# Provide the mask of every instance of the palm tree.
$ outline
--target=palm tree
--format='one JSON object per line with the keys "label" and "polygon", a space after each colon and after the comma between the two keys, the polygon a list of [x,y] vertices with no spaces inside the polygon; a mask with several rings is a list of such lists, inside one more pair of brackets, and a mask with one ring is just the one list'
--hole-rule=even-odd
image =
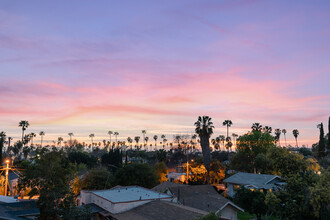
{"label": "palm tree", "polygon": [[35,133],[31,133],[30,132],[29,137],[30,135],[31,145],[33,145],[33,138],[37,136],[36,135]]}
{"label": "palm tree", "polygon": [[61,148],[61,143],[63,140],[63,138],[62,137],[58,137],[58,144]]}
{"label": "palm tree", "polygon": [[279,142],[279,147],[280,145],[280,141],[281,129],[275,129],[275,140]]}
{"label": "palm tree", "polygon": [[140,141],[140,136],[135,136],[134,139],[136,142],[136,146],[138,149],[139,139]]}
{"label": "palm tree", "polygon": [[163,133],[161,136],[161,137],[163,141],[163,149],[165,144],[164,140],[166,137]]}
{"label": "palm tree", "polygon": [[114,133],[112,131],[108,131],[108,135],[110,136],[110,145],[111,143],[111,135]]}
{"label": "palm tree", "polygon": [[296,147],[298,147],[297,137],[299,136],[299,131],[296,129],[294,129],[293,132],[294,138],[295,136],[296,143]]}
{"label": "palm tree", "polygon": [[235,147],[237,147],[236,142],[238,135],[235,133],[232,134],[233,140]]}
{"label": "palm tree", "polygon": [[210,178],[209,174],[210,168],[210,153],[209,140],[212,134],[213,134],[213,130],[214,126],[213,127],[213,122],[211,122],[211,118],[208,116],[202,116],[204,117],[199,116],[197,121],[196,121],[194,125],[196,126],[195,130],[196,134],[198,134],[200,138],[200,142],[202,150],[203,156],[203,160],[205,167],[207,171],[207,184],[209,184],[209,180]]}
{"label": "palm tree", "polygon": [[148,149],[148,145],[147,147],[148,143],[149,137],[145,137],[144,139],[145,141],[145,145],[147,151]]}
{"label": "palm tree", "polygon": [[158,136],[157,135],[154,135],[153,138],[155,141],[155,150],[157,146],[157,142]]}
{"label": "palm tree", "polygon": [[24,131],[28,128],[29,124],[29,122],[24,120],[23,120],[19,122],[19,127],[22,127],[22,141],[24,147]]}
{"label": "palm tree", "polygon": [[144,143],[145,145],[145,140],[146,130],[142,130],[143,138]]}
{"label": "palm tree", "polygon": [[266,126],[263,128],[264,132],[271,134],[272,132],[272,127],[268,126]]}
{"label": "palm tree", "polygon": [[8,137],[8,143],[7,152],[9,152],[10,148],[11,140],[13,140],[13,138],[12,137]]}
{"label": "palm tree", "polygon": [[44,131],[40,131],[39,134],[41,138],[41,146],[42,148],[43,139],[43,135],[44,137],[45,133]]}
{"label": "palm tree", "polygon": [[223,122],[223,126],[227,126],[227,138],[229,135],[229,126],[230,128],[232,124],[233,125],[232,121],[230,120],[226,120]]}
{"label": "palm tree", "polygon": [[93,139],[95,136],[93,133],[89,135],[90,139],[91,137],[92,147],[94,143],[93,144]]}
{"label": "palm tree", "polygon": [[114,135],[116,139],[117,147],[118,145],[118,143],[117,138],[119,134],[119,132],[114,132]]}
{"label": "palm tree", "polygon": [[130,143],[131,144],[131,148],[132,148],[132,143],[133,141],[131,137],[128,137],[127,139],[128,143]]}
{"label": "palm tree", "polygon": [[70,144],[69,144],[71,147],[72,143],[72,136],[73,136],[75,135],[71,132],[72,133],[68,133],[68,135],[70,138]]}
{"label": "palm tree", "polygon": [[282,129],[282,133],[284,134],[285,141],[285,145],[287,148],[286,137],[286,133],[287,133],[286,129]]}
{"label": "palm tree", "polygon": [[254,123],[251,128],[252,128],[252,131],[257,131],[258,132],[262,130],[262,125],[259,123]]}
{"label": "palm tree", "polygon": [[222,143],[224,149],[225,136],[223,135],[219,135],[220,142]]}

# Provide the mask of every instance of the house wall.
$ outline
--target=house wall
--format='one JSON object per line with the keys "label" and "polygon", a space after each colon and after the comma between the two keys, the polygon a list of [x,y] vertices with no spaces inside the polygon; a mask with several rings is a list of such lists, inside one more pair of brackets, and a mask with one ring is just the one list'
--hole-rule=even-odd
{"label": "house wall", "polygon": [[231,220],[237,220],[237,209],[236,209],[230,205],[227,205],[226,207],[221,210],[221,217],[227,218]]}
{"label": "house wall", "polygon": [[[127,202],[117,203],[113,203],[105,199],[94,194],[89,192],[81,191],[80,199],[79,201],[79,205],[93,203],[106,210],[114,214],[130,210],[131,209],[147,203],[153,200],[146,200]],[[171,201],[172,197],[167,199],[163,199],[161,200],[167,201]]]}

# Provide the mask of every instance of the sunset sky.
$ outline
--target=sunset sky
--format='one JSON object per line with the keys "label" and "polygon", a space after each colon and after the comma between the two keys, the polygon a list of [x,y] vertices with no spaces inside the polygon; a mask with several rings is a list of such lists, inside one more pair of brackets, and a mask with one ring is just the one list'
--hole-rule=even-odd
{"label": "sunset sky", "polygon": [[225,119],[231,119],[233,123],[230,133],[244,134],[256,122],[276,128],[287,129],[287,141],[294,145],[292,130],[296,128],[300,131],[299,144],[310,145],[318,141],[319,132],[316,125],[323,121],[326,131],[330,112],[330,1],[257,1],[252,0],[210,1],[154,1],[67,0],[45,1],[29,1],[1,0],[0,5],[0,129],[16,140],[22,135],[18,123],[22,120],[28,120],[30,124],[27,132],[45,131],[45,140],[50,141],[60,136],[68,139],[67,133],[73,132],[78,140],[87,141],[89,133],[94,133],[97,141],[105,139],[108,130],[118,131],[121,140],[140,135],[142,129],[146,129],[149,136],[165,134],[171,140],[173,134],[193,134],[194,123],[199,115],[210,115],[215,125],[215,135],[224,134],[226,130],[222,123]]}

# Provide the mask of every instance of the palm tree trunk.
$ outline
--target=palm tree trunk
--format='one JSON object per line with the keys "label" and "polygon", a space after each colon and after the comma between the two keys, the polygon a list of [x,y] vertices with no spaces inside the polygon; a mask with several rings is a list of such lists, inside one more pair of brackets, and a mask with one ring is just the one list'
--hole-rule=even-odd
{"label": "palm tree trunk", "polygon": [[205,136],[201,136],[200,139],[202,150],[203,155],[203,159],[204,165],[207,171],[207,174],[206,181],[208,185],[210,181],[209,170],[210,172],[210,153],[209,142],[209,138]]}
{"label": "palm tree trunk", "polygon": [[296,140],[296,147],[298,147],[297,138],[295,138]]}
{"label": "palm tree trunk", "polygon": [[285,146],[287,147],[286,139],[286,135],[284,133],[285,141]]}
{"label": "palm tree trunk", "polygon": [[41,138],[41,146],[42,148],[43,137],[42,135]]}

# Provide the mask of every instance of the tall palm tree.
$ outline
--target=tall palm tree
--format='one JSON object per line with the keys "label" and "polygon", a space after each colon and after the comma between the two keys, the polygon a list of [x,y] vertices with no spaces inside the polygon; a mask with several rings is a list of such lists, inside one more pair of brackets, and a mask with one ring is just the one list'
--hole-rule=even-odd
{"label": "tall palm tree", "polygon": [[35,133],[31,133],[30,132],[29,137],[30,135],[31,145],[33,145],[33,138],[37,136],[36,135]]}
{"label": "tall palm tree", "polygon": [[227,127],[227,138],[229,135],[229,126],[230,128],[232,124],[233,125],[232,121],[230,120],[226,120],[222,123],[224,124],[222,125]]}
{"label": "tall palm tree", "polygon": [[144,143],[145,145],[145,140],[146,130],[142,130],[143,138]]}
{"label": "tall palm tree", "polygon": [[296,129],[294,129],[293,132],[294,138],[295,136],[296,143],[296,147],[298,147],[298,144],[297,139],[299,135],[299,131]]}
{"label": "tall palm tree", "polygon": [[282,129],[282,133],[284,134],[285,142],[285,147],[287,147],[286,138],[286,133],[287,133],[286,129]]}
{"label": "tall palm tree", "polygon": [[29,127],[29,123],[30,122],[23,120],[19,122],[19,127],[22,127],[22,141],[24,147],[24,131]]}
{"label": "tall palm tree", "polygon": [[45,132],[44,131],[40,131],[39,134],[41,138],[41,146],[42,148],[43,141],[43,137],[45,134]]}
{"label": "tall palm tree", "polygon": [[266,126],[263,128],[264,132],[271,134],[272,132],[272,127],[268,126]]}
{"label": "tall palm tree", "polygon": [[132,143],[133,141],[131,137],[128,137],[127,139],[128,143],[130,143],[132,149]]}
{"label": "tall palm tree", "polygon": [[114,133],[112,131],[108,131],[108,135],[110,136],[110,146],[111,144],[111,135]]}
{"label": "tall palm tree", "polygon": [[161,137],[163,141],[162,140],[163,144],[163,149],[165,144],[164,138],[165,140],[166,136],[163,134],[162,133]]}
{"label": "tall palm tree", "polygon": [[68,135],[70,138],[70,144],[69,144],[71,147],[72,143],[72,136],[73,136],[75,135],[71,132],[72,133],[68,133]]}
{"label": "tall palm tree", "polygon": [[222,143],[223,149],[224,149],[225,136],[223,135],[219,135],[220,142]]}
{"label": "tall palm tree", "polygon": [[232,134],[234,145],[236,147],[237,147],[236,144],[236,142],[238,135],[235,133]]}
{"label": "tall palm tree", "polygon": [[145,146],[148,151],[148,145],[147,147],[148,143],[149,137],[145,137],[144,141],[145,139]]}
{"label": "tall palm tree", "polygon": [[257,132],[262,130],[262,125],[259,123],[254,123],[251,128],[252,128],[252,131],[257,131]]}
{"label": "tall palm tree", "polygon": [[13,138],[12,137],[8,137],[8,141],[7,154],[9,155],[10,148],[11,140],[13,140]]}
{"label": "tall palm tree", "polygon": [[63,140],[63,138],[62,137],[58,137],[58,144],[61,148],[61,143]]}
{"label": "tall palm tree", "polygon": [[209,140],[212,134],[213,134],[213,130],[214,126],[213,127],[213,122],[211,122],[211,118],[208,116],[199,116],[197,121],[194,124],[196,128],[195,129],[196,134],[198,134],[200,138],[200,143],[202,150],[203,156],[203,160],[205,167],[207,171],[207,184],[209,184],[209,180],[210,178],[209,174],[210,168],[210,153]]}
{"label": "tall palm tree", "polygon": [[114,132],[114,135],[116,139],[117,147],[118,145],[118,143],[117,138],[119,134],[119,132]]}
{"label": "tall palm tree", "polygon": [[275,140],[279,142],[279,147],[280,145],[280,141],[281,129],[275,129]]}
{"label": "tall palm tree", "polygon": [[158,136],[156,135],[154,135],[153,138],[155,141],[155,149],[157,146],[157,142]]}
{"label": "tall palm tree", "polygon": [[89,135],[90,139],[91,137],[92,147],[94,143],[93,142],[93,138],[95,137],[95,133],[94,135],[93,133]]}
{"label": "tall palm tree", "polygon": [[140,138],[140,136],[135,136],[134,139],[136,142],[136,148],[139,149],[138,146]]}

